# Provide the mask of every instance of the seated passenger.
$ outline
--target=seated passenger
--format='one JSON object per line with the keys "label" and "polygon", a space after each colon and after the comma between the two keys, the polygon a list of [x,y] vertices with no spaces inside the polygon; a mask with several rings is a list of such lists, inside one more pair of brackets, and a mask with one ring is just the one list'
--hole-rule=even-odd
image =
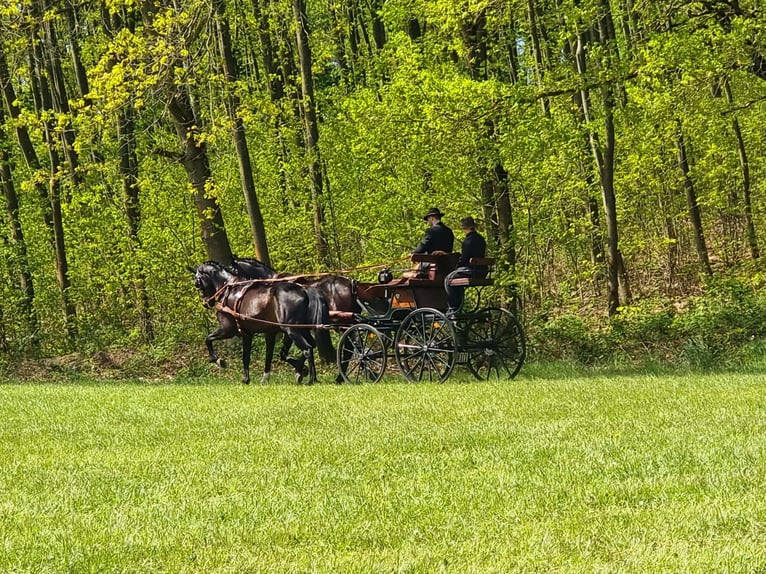
{"label": "seated passenger", "polygon": [[[440,221],[444,214],[437,208],[432,208],[423,216],[423,220],[427,221],[428,227],[422,240],[417,247],[413,250],[411,254],[420,254],[451,253],[453,249],[454,239],[454,234],[452,230]],[[417,267],[415,271],[403,273],[403,277],[427,277],[431,264],[426,262],[421,262]]]}
{"label": "seated passenger", "polygon": [[443,215],[438,208],[432,208],[423,216],[423,220],[428,221],[428,227],[425,232],[425,236],[417,247],[413,251],[413,253],[419,253],[430,254],[440,250],[448,254],[453,251],[454,235],[452,230],[441,222]]}
{"label": "seated passenger", "polygon": [[457,268],[445,277],[445,289],[447,293],[448,306],[447,315],[453,315],[458,312],[463,303],[465,286],[454,286],[450,284],[453,279],[465,277],[485,278],[489,269],[484,266],[472,266],[469,261],[473,258],[484,258],[486,254],[486,241],[476,230],[475,220],[469,216],[461,220],[461,229],[466,235],[461,248],[461,252]]}

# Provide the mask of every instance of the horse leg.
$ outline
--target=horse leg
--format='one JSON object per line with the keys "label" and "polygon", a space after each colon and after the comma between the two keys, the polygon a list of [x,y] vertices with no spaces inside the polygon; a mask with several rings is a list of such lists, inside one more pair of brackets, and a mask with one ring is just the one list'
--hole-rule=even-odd
{"label": "horse leg", "polygon": [[215,363],[217,365],[221,368],[226,368],[227,364],[225,360],[221,358],[214,352],[213,341],[230,338],[233,336],[228,328],[222,327],[211,333],[205,338],[205,342],[209,355],[209,362]]}
{"label": "horse leg", "polygon": [[314,384],[317,380],[317,375],[315,361],[314,356],[313,347],[311,347],[302,353],[307,356],[309,368],[309,380],[307,384]]}
{"label": "horse leg", "polygon": [[289,335],[286,332],[283,337],[283,344],[280,350],[279,356],[282,361],[287,361],[290,348],[291,348],[292,342]]}
{"label": "horse leg", "polygon": [[[290,364],[292,364],[296,370],[296,381],[299,385],[306,374],[310,375],[307,384],[313,384],[317,379],[312,343],[313,339],[309,333],[304,333],[298,330],[292,330],[287,331],[293,341],[302,351],[302,357],[299,359],[290,360]],[[308,373],[303,366],[308,358]]]}
{"label": "horse leg", "polygon": [[270,377],[272,363],[276,340],[276,333],[265,333],[264,335],[266,346],[266,350],[264,368],[264,372],[262,378],[262,383],[267,383]]}
{"label": "horse leg", "polygon": [[243,341],[242,346],[243,384],[250,384],[250,376],[249,367],[251,359],[251,354],[253,335],[251,334],[243,334],[242,337]]}

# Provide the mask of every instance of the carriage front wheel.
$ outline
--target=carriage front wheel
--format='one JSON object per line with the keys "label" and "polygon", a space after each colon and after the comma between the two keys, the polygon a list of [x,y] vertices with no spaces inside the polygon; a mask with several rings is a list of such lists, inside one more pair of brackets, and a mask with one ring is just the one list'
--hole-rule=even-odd
{"label": "carriage front wheel", "polygon": [[526,356],[526,344],[524,331],[518,319],[506,309],[498,308],[487,308],[478,312],[475,318],[470,319],[465,326],[465,350],[467,354],[467,366],[476,378],[486,380],[493,376],[500,378],[514,378],[521,368]]}
{"label": "carriage front wheel", "polygon": [[386,368],[387,356],[386,337],[378,330],[368,324],[356,324],[347,329],[340,338],[337,353],[337,361],[339,370],[344,381],[348,383],[377,382],[383,377]]}
{"label": "carriage front wheel", "polygon": [[398,328],[394,343],[394,354],[401,372],[407,380],[415,382],[425,380],[443,382],[450,376],[456,360],[456,337],[452,324],[443,313],[435,309],[423,308],[414,311],[407,315]]}

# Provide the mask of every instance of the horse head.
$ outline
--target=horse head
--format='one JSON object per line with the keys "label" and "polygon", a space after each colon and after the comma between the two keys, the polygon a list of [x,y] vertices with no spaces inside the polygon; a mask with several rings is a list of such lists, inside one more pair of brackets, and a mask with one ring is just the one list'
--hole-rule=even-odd
{"label": "horse head", "polygon": [[277,277],[277,272],[264,263],[257,259],[251,258],[244,258],[234,257],[232,264],[229,268],[233,275],[246,279],[267,279]]}
{"label": "horse head", "polygon": [[199,265],[195,268],[188,268],[194,273],[194,285],[200,292],[205,306],[210,307],[214,306],[217,296],[223,287],[231,281],[234,277],[224,266],[217,262],[213,261],[209,261]]}

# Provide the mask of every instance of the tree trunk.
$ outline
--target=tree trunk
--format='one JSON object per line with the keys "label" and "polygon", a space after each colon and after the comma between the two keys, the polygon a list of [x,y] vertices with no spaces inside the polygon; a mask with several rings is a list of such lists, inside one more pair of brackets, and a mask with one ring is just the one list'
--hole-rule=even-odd
{"label": "tree trunk", "polygon": [[192,106],[187,87],[182,85],[171,95],[168,108],[174,121],[179,140],[183,150],[180,160],[186,170],[188,179],[194,193],[194,200],[200,222],[201,236],[208,258],[224,265],[231,265],[233,257],[225,226],[221,209],[216,198],[208,193],[207,187],[212,184],[210,168],[204,139],[199,137],[201,122]]}
{"label": "tree trunk", "polygon": [[[48,233],[50,244],[54,247],[53,223],[50,211],[50,200],[48,196],[48,190],[43,180],[43,169],[27,127],[20,121],[21,111],[18,106],[18,100],[14,89],[11,83],[4,52],[0,49],[0,84],[8,111],[15,127],[15,134],[27,166],[34,172],[33,183],[36,192],[41,202],[44,220]],[[31,68],[35,63],[31,61]]]}
{"label": "tree trunk", "polygon": [[280,67],[275,62],[275,51],[269,19],[267,12],[260,4],[261,0],[252,0],[253,11],[258,27],[258,35],[261,48],[261,53],[269,95],[275,109],[273,125],[275,138],[279,145],[279,182],[282,193],[283,204],[287,204],[288,186],[286,168],[289,162],[289,155],[285,138],[282,132],[285,122],[285,115],[283,109],[283,101],[285,97],[285,85]]}
{"label": "tree trunk", "polygon": [[225,12],[225,6],[223,0],[215,0],[216,18],[219,39],[227,85],[227,106],[232,126],[232,136],[237,154],[240,178],[242,186],[256,254],[258,258],[267,265],[271,265],[264,222],[257,196],[243,120],[239,114],[240,101],[234,90],[239,75],[236,61],[232,49],[230,32]]}
{"label": "tree trunk", "polygon": [[[610,88],[606,85],[602,92],[604,105],[606,144],[602,150],[598,134],[590,127],[588,136],[598,175],[602,193],[602,198],[607,229],[607,260],[608,304],[607,309],[610,316],[615,314],[620,306],[619,279],[620,254],[618,244],[619,240],[616,207],[616,200],[614,186],[614,159],[615,137],[613,118],[613,102]],[[584,34],[580,34],[575,55],[575,60],[578,74],[584,78],[586,71],[585,39]],[[586,125],[591,125],[590,96],[587,88],[582,87],[578,101],[582,108],[583,117]]]}
{"label": "tree trunk", "polygon": [[[758,259],[760,254],[756,231],[753,220],[751,196],[751,179],[749,165],[749,161],[742,131],[737,117],[735,114],[732,119],[732,126],[737,142],[738,154],[742,176],[744,212],[746,223],[748,243],[752,259]],[[723,83],[724,90],[729,104],[733,106],[733,96],[730,84],[727,78],[724,78]]]}
{"label": "tree trunk", "polygon": [[410,18],[407,23],[406,30],[407,34],[412,41],[418,41],[422,36],[422,29],[419,20],[416,18]]}
{"label": "tree trunk", "polygon": [[[54,121],[54,98],[51,93],[46,74],[41,68],[47,63],[41,47],[33,38],[32,69],[32,79],[36,104],[39,105],[38,115],[45,118],[42,122],[44,139],[48,149],[49,161],[49,172],[47,197],[50,203],[49,207],[52,227],[56,274],[62,301],[66,331],[71,342],[76,335],[76,310],[70,299],[69,293],[70,283],[61,205],[60,157],[58,151],[63,142],[55,134],[56,127]],[[47,72],[50,73],[50,62],[48,61]]]}
{"label": "tree trunk", "polygon": [[501,247],[504,260],[512,270],[516,268],[517,257],[515,240],[516,238],[512,204],[507,172],[502,163],[498,162],[495,166],[495,179],[496,183],[495,194],[495,202],[497,210],[498,232],[499,243]]}
{"label": "tree trunk", "polygon": [[[41,27],[43,35],[43,53],[46,64],[46,72],[50,82],[50,91],[52,98],[52,109],[58,116],[59,125],[63,121],[63,129],[56,130],[60,132],[61,145],[74,187],[81,186],[83,180],[79,167],[79,160],[75,145],[75,134],[71,120],[71,113],[64,72],[63,72],[54,22],[41,17],[42,22]],[[42,15],[47,7],[47,0],[40,0],[39,4],[35,3],[36,8]]]}
{"label": "tree trunk", "polygon": [[[538,28],[538,22],[537,13],[534,0],[527,0],[527,12],[530,29],[529,31],[536,68],[536,81],[538,88],[542,88],[544,69],[544,63],[540,39],[540,34]],[[540,99],[543,113],[546,118],[550,118],[550,103],[548,99],[544,97]]]}
{"label": "tree trunk", "polygon": [[385,25],[380,16],[381,3],[385,0],[372,0],[370,7],[372,13],[373,23],[372,30],[373,28],[373,37],[376,49],[381,51],[384,47],[387,39]]}
{"label": "tree trunk", "polygon": [[69,35],[68,51],[72,59],[72,63],[79,92],[86,106],[92,105],[89,96],[90,91],[85,67],[82,62],[80,46],[78,42],[79,36],[77,29],[77,24],[76,15],[72,3],[65,2],[63,8],[66,17]]}
{"label": "tree trunk", "polygon": [[[125,216],[129,241],[130,256],[134,261],[139,257],[142,246],[140,233],[141,221],[141,191],[139,183],[139,167],[137,155],[137,145],[135,131],[135,120],[136,112],[131,102],[125,102],[116,116],[119,168],[122,185],[123,208]],[[135,304],[143,337],[147,341],[154,340],[154,330],[146,284],[146,277],[143,268],[139,263],[132,272],[133,289],[135,293]],[[120,13],[111,14],[105,13],[103,17],[105,31],[112,39],[121,29],[134,30],[134,19],[129,15],[125,18]]]}
{"label": "tree trunk", "polygon": [[[117,117],[118,152],[120,160],[120,173],[122,180],[124,210],[126,217],[130,242],[131,255],[134,259],[141,248],[142,244],[139,232],[141,221],[139,171],[136,150],[134,111],[132,105],[127,104]],[[146,287],[146,277],[140,264],[136,269],[133,281],[136,295],[136,306],[139,316],[142,332],[146,340],[151,341],[154,337],[154,331],[151,318],[149,299]]]}
{"label": "tree trunk", "polygon": [[3,107],[0,102],[0,184],[3,189],[14,257],[12,267],[16,268],[22,295],[20,302],[20,308],[24,318],[26,330],[34,346],[36,346],[39,326],[37,317],[34,311],[34,290],[22,225],[19,215],[19,202],[12,176],[10,158],[6,151],[6,134],[3,127],[5,120]]}
{"label": "tree trunk", "polygon": [[678,164],[683,176],[682,182],[695,240],[695,244],[699,259],[704,271],[708,276],[712,276],[712,268],[710,263],[702,224],[701,211],[697,199],[696,192],[693,181],[691,177],[685,140],[680,122],[677,122],[677,132],[676,139]]}
{"label": "tree trunk", "polygon": [[323,226],[325,217],[322,196],[323,182],[319,141],[319,132],[316,111],[316,104],[314,92],[311,51],[309,41],[309,33],[304,0],[293,0],[293,12],[296,25],[296,38],[300,62],[303,116],[304,120],[304,134],[308,159],[308,169],[311,188],[312,203],[314,218],[314,231],[317,254],[320,261],[324,264],[328,264],[328,244],[324,234]]}

